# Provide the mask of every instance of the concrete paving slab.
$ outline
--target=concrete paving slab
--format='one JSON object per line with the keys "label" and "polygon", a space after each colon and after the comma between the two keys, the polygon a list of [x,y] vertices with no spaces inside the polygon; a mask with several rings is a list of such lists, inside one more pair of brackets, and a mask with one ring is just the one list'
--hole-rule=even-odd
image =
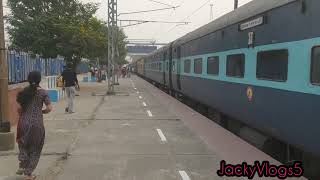
{"label": "concrete paving slab", "polygon": [[166,146],[162,146],[161,142],[160,142],[155,130],[149,125],[145,123],[141,123],[135,122],[135,125],[127,121],[96,121],[85,129],[84,128],[78,138],[78,142],[76,144],[76,148],[72,154],[80,155],[85,154],[92,154],[90,153],[99,154],[166,154],[170,147]]}
{"label": "concrete paving slab", "polygon": [[106,91],[106,86],[105,84],[95,83],[80,83],[81,89],[80,93],[79,91],[80,96],[76,96],[75,103],[75,113],[73,114],[66,114],[65,112],[65,108],[67,103],[65,100],[59,102],[54,105],[53,111],[49,114],[44,116],[45,121],[46,120],[88,120],[92,119],[92,114],[96,108],[96,106],[100,101],[102,97],[96,96],[92,96],[93,91],[94,92],[101,92]]}
{"label": "concrete paving slab", "polygon": [[[65,169],[65,173],[58,178],[58,180],[66,180],[64,179],[73,180],[89,180],[87,179],[96,180],[174,180],[178,179],[178,175],[171,170],[172,166],[170,166],[170,159],[166,157],[137,157],[133,156],[129,157],[120,156],[107,158],[95,157],[90,156],[90,157],[83,156],[79,157],[72,157],[70,162],[66,163]],[[79,172],[83,172],[86,171],[91,173],[83,173],[79,174]],[[84,164],[81,162],[87,162]]]}
{"label": "concrete paving slab", "polygon": [[[163,106],[155,106],[157,105],[150,106],[148,103],[148,107],[143,107],[142,102],[143,104],[144,100],[140,100],[136,94],[134,94],[127,97],[118,97],[120,96],[107,97],[104,106],[100,107],[97,113],[96,118],[97,119],[177,119],[177,117],[170,113],[168,113],[168,110]],[[151,111],[153,115],[153,117],[148,116],[147,110]],[[109,112],[107,113],[104,112]]]}
{"label": "concrete paving slab", "polygon": [[[5,166],[1,166],[0,171],[1,177],[0,175],[0,180],[18,180],[22,179],[23,180],[23,178],[24,177],[15,175],[16,171],[18,168],[18,161],[17,156],[9,156],[5,157],[0,157],[0,162],[4,164],[5,164]],[[60,158],[59,156],[42,156],[39,162],[39,164],[37,168],[34,173],[37,177],[38,176],[37,180],[41,180],[41,179],[45,180],[45,178],[44,178],[49,168],[53,166],[56,161],[56,160]]]}
{"label": "concrete paving slab", "polygon": [[70,145],[75,139],[81,128],[88,124],[87,121],[67,120],[63,121],[45,121],[46,132],[46,136],[45,143],[43,150],[43,153],[48,154],[61,153],[65,153]]}

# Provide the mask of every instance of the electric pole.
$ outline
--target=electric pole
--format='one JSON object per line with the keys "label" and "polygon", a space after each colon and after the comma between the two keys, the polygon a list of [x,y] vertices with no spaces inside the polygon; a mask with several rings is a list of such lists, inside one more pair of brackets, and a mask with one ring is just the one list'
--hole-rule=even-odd
{"label": "electric pole", "polygon": [[238,0],[234,0],[234,9],[237,9],[238,7]]}
{"label": "electric pole", "polygon": [[213,4],[210,4],[210,21],[214,20],[213,19]]}
{"label": "electric pole", "polygon": [[115,58],[117,38],[116,39],[117,33],[117,0],[108,0],[108,90],[107,94],[114,94],[115,74],[115,65],[116,63]]}
{"label": "electric pole", "polygon": [[8,68],[6,59],[5,54],[6,53],[4,35],[4,26],[3,9],[2,0],[0,0],[0,150],[9,150],[14,148],[14,134],[10,132],[10,127],[11,127],[9,119],[8,98]]}
{"label": "electric pole", "polygon": [[[116,66],[116,73],[115,71],[116,75],[116,80],[114,85],[120,85],[119,82],[119,71],[118,73],[119,69],[119,64],[117,63]],[[117,62],[119,62],[119,57],[120,57],[119,53],[118,44],[116,44],[116,54],[115,52],[116,59],[115,57],[116,61]],[[118,39],[118,34],[116,36]],[[119,40],[115,41],[118,42],[118,41]]]}

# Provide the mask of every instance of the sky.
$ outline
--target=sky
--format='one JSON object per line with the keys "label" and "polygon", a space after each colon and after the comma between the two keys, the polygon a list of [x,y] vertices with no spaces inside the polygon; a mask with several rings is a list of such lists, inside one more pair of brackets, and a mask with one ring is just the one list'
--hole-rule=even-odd
{"label": "sky", "polygon": [[[166,10],[162,11],[147,13],[124,15],[120,15],[118,19],[126,20],[130,19],[139,20],[166,21],[175,22],[191,22],[187,25],[166,24],[162,23],[150,23],[123,28],[129,40],[132,39],[143,39],[154,40],[158,43],[168,43],[186,34],[233,10],[233,0],[118,0],[118,14],[128,12],[149,10],[170,7],[159,3],[167,4],[173,6],[180,6],[175,9]],[[107,4],[108,0],[78,0],[84,3],[99,3],[99,9],[96,14],[97,19],[107,21]],[[244,5],[252,0],[239,0],[239,6]],[[212,5],[213,19],[211,19],[210,15],[211,3]],[[4,10],[4,14],[6,14],[10,11],[5,6]],[[129,24],[124,22],[117,24],[123,26],[127,25]],[[6,5],[7,0],[3,0],[3,4]],[[152,2],[154,1],[160,2],[161,3]]]}

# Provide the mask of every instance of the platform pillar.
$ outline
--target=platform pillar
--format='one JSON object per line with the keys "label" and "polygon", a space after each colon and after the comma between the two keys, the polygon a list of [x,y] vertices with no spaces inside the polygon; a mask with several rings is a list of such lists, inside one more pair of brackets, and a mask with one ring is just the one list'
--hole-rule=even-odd
{"label": "platform pillar", "polygon": [[0,0],[0,151],[9,150],[10,150],[14,148],[14,134],[10,131],[10,127],[11,127],[9,119],[8,98],[8,69],[6,60],[5,55],[6,50],[5,47],[4,34],[4,30],[3,11],[2,0]]}

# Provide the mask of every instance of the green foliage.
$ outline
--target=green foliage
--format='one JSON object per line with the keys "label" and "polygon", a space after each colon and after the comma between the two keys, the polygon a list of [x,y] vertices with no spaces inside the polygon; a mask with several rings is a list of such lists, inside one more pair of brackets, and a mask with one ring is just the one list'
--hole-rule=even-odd
{"label": "green foliage", "polygon": [[128,63],[125,59],[127,55],[127,51],[126,47],[125,40],[127,37],[126,38],[125,34],[122,29],[119,29],[117,34],[118,36],[117,45],[118,49],[117,56],[118,54],[117,60],[119,65],[127,64]]}
{"label": "green foliage", "polygon": [[[107,57],[107,44],[108,38],[107,34],[108,30],[107,26],[101,21],[95,18],[94,15],[97,10],[97,4],[90,3],[86,4],[81,3],[77,0],[8,0],[8,5],[11,10],[11,15],[7,16],[7,20],[11,25],[8,29],[12,43],[12,48],[22,51],[38,54],[45,58],[53,58],[59,55],[64,56],[67,61],[71,61],[77,63],[83,58],[94,59],[98,57]],[[126,55],[125,45],[124,42],[125,36],[123,32],[119,30],[119,40],[118,45],[120,54],[120,59],[124,59]]]}

